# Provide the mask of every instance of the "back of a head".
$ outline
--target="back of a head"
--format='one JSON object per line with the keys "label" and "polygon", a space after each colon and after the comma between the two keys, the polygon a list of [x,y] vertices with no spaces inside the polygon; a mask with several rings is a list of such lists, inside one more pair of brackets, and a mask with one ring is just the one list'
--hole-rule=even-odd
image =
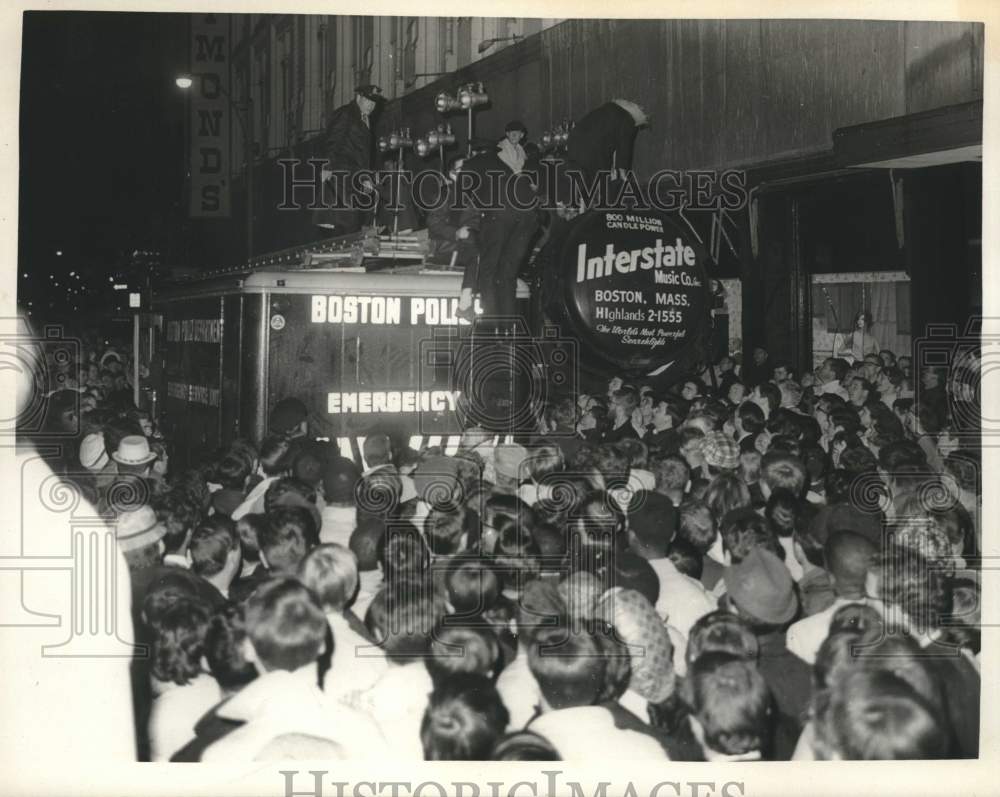
{"label": "back of a head", "polygon": [[876,548],[867,538],[849,531],[836,531],[828,537],[824,547],[824,557],[827,568],[833,578],[838,593],[851,592],[863,592],[867,575],[876,553]]}
{"label": "back of a head", "polygon": [[629,530],[635,538],[641,553],[651,558],[660,558],[665,556],[670,543],[677,531],[677,513],[670,499],[658,493],[638,490],[633,496],[628,509],[627,519]]}
{"label": "back of a head", "polygon": [[762,548],[769,551],[783,560],[785,553],[766,519],[747,506],[729,513],[720,520],[720,532],[724,548],[729,553],[732,564],[737,564],[747,557],[750,552],[756,548]]}
{"label": "back of a head", "polygon": [[242,490],[250,473],[250,468],[244,457],[230,453],[222,458],[215,471],[217,481],[225,488]]}
{"label": "back of a head", "polygon": [[173,602],[159,613],[153,626],[154,634],[152,649],[152,676],[161,682],[182,685],[187,684],[201,673],[201,660],[205,650],[204,645],[210,617],[207,608],[197,600],[183,598]]}
{"label": "back of a head", "polygon": [[662,492],[675,491],[684,491],[690,478],[690,467],[685,459],[676,453],[658,457],[654,457],[651,463],[651,469],[655,477],[657,490]]}
{"label": "back of a head", "polygon": [[316,547],[306,555],[299,567],[299,579],[319,599],[321,607],[327,612],[341,612],[352,600],[358,588],[358,572],[356,556],[347,548],[337,544],[324,544]]}
{"label": "back of a head", "polygon": [[305,508],[293,506],[278,506],[267,513],[267,522],[259,539],[260,549],[271,572],[291,575],[295,573],[301,561],[309,551],[318,544],[318,533],[312,516]]}
{"label": "back of a head", "polygon": [[288,455],[291,446],[287,440],[279,436],[269,436],[262,441],[260,448],[260,467],[265,476],[276,476],[289,468]]}
{"label": "back of a head", "polygon": [[436,685],[449,681],[457,675],[475,674],[492,680],[497,673],[500,654],[498,637],[483,618],[462,618],[459,622],[450,617],[444,619],[435,630],[430,645],[429,654],[423,662]]}
{"label": "back of a head", "polygon": [[526,730],[509,734],[500,740],[494,748],[491,759],[495,761],[554,761],[561,760],[558,751],[543,737],[531,731]]}
{"label": "back of a head", "polygon": [[693,499],[687,499],[681,505],[679,511],[678,535],[690,542],[703,556],[707,553],[714,543],[717,536],[717,525],[712,511],[704,501]]}
{"label": "back of a head", "polygon": [[828,700],[818,713],[816,720],[816,751],[819,758],[855,760],[933,759],[947,757],[949,738],[943,718],[904,681],[888,671],[851,668],[834,682]]}
{"label": "back of a head", "polygon": [[475,616],[492,608],[500,594],[501,582],[490,562],[481,558],[470,559],[454,558],[449,562],[446,577],[446,586],[449,601],[456,617]]}
{"label": "back of a head", "polygon": [[280,435],[287,435],[294,432],[299,425],[308,418],[308,410],[302,401],[292,396],[278,401],[269,415],[268,429],[271,434]]}
{"label": "back of a head", "polygon": [[798,497],[804,497],[809,480],[804,466],[800,460],[787,454],[767,452],[762,459],[761,466],[761,481],[762,487],[766,487],[769,493],[776,489],[781,488],[789,490],[792,494]]}
{"label": "back of a head", "polygon": [[528,650],[528,664],[547,704],[553,709],[592,705],[600,696],[604,683],[607,666],[601,647],[596,638],[585,630],[579,633],[567,634],[563,629],[548,629],[533,634]]}
{"label": "back of a head", "polygon": [[337,456],[325,465],[322,478],[325,502],[333,504],[352,505],[355,501],[355,491],[362,472],[352,460],[342,456]]}
{"label": "back of a head", "polygon": [[365,620],[366,625],[390,662],[402,664],[424,659],[429,651],[435,627],[443,613],[443,608],[432,594],[431,587],[426,581],[400,581],[385,584],[370,605]]}
{"label": "back of a head", "polygon": [[378,517],[369,516],[359,519],[357,528],[352,532],[349,542],[349,546],[357,561],[359,572],[370,572],[378,569],[379,563],[379,550],[381,542],[385,536],[386,526],[385,519]]}
{"label": "back of a head", "polygon": [[327,622],[322,610],[308,589],[295,578],[277,578],[260,585],[246,602],[246,624],[247,632],[258,661],[267,671],[278,670],[293,671],[316,661],[322,651],[327,636]]}
{"label": "back of a head", "polygon": [[509,714],[494,686],[485,677],[468,674],[458,674],[437,685],[432,693],[422,721],[420,734],[425,760],[488,760],[496,742],[506,729],[509,722]]}
{"label": "back of a head", "polygon": [[395,521],[387,525],[386,532],[379,542],[378,557],[383,569],[384,576],[387,581],[405,577],[421,578],[430,566],[431,555],[424,537],[411,523]]}
{"label": "back of a head", "polygon": [[196,526],[191,536],[189,551],[191,562],[191,569],[197,574],[206,578],[219,574],[224,568],[228,557],[233,550],[240,548],[240,540],[235,528],[235,523],[225,515],[215,514],[205,519]]}
{"label": "back of a head", "polygon": [[253,663],[244,657],[244,643],[248,638],[246,627],[245,608],[242,604],[227,603],[211,618],[205,637],[205,656],[211,673],[224,692],[235,692],[256,678],[258,673]]}
{"label": "back of a head", "polygon": [[738,755],[762,750],[769,736],[772,717],[772,696],[768,686],[756,665],[741,658],[721,653],[707,653],[694,661],[688,673],[686,687],[693,714],[704,731],[705,742],[712,750],[729,755]]}
{"label": "back of a head", "polygon": [[656,572],[646,559],[629,551],[625,551],[614,556],[613,560],[612,585],[626,589],[634,590],[644,596],[654,607],[660,598],[660,582]]}
{"label": "back of a head", "polygon": [[755,663],[759,654],[759,642],[751,628],[737,616],[727,611],[716,610],[700,618],[690,629],[685,657],[689,670],[693,663],[704,655],[715,653],[722,653],[741,658]]}
{"label": "back of a head", "polygon": [[716,518],[720,519],[733,510],[749,507],[751,503],[751,497],[748,487],[736,473],[724,472],[718,475],[711,481],[705,494],[704,499]]}

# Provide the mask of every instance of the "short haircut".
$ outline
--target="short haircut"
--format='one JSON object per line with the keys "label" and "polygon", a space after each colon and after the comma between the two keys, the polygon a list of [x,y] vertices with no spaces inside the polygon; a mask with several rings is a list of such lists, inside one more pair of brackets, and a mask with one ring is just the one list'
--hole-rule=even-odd
{"label": "short haircut", "polygon": [[703,616],[696,621],[689,631],[685,657],[689,670],[693,663],[704,655],[715,653],[723,653],[756,662],[759,654],[759,642],[751,627],[738,616],[730,612],[722,610],[715,610]]}
{"label": "short haircut", "polygon": [[270,570],[285,574],[293,574],[308,551],[318,543],[318,532],[311,514],[304,507],[290,506],[279,506],[267,513],[267,522],[259,539],[260,548]]}
{"label": "short haircut", "polygon": [[707,553],[714,543],[717,537],[717,522],[709,506],[703,501],[695,499],[687,499],[681,505],[679,511],[679,520],[678,537],[687,541],[703,556]]}
{"label": "short haircut", "polygon": [[753,435],[758,433],[765,428],[765,419],[763,411],[758,405],[750,401],[745,401],[736,409],[736,414],[740,421],[742,427],[748,434]]}
{"label": "short haircut", "polygon": [[719,520],[731,511],[751,506],[751,499],[749,488],[737,474],[732,472],[723,472],[713,478],[709,485],[704,497],[704,501],[710,508],[717,520]]}
{"label": "short haircut", "polygon": [[243,559],[248,562],[258,562],[260,550],[260,537],[263,533],[267,522],[266,514],[258,513],[246,513],[236,523],[236,530],[239,537],[242,549]]}
{"label": "short haircut", "polygon": [[803,511],[802,500],[789,491],[779,488],[772,492],[765,507],[764,515],[770,523],[774,531],[781,537],[791,537],[798,524]]}
{"label": "short haircut", "polygon": [[550,424],[563,429],[573,429],[578,420],[579,411],[575,398],[571,396],[562,396],[546,406],[545,415]]}
{"label": "short haircut", "polygon": [[538,482],[550,474],[563,470],[563,458],[561,449],[555,443],[543,442],[530,449],[526,463],[527,473],[533,481]]}
{"label": "short haircut", "polygon": [[234,521],[223,515],[215,514],[200,522],[192,534],[189,549],[192,570],[197,574],[204,577],[211,577],[222,571],[225,566],[227,557],[232,550],[240,548],[240,538],[236,531]]}
{"label": "short haircut", "polygon": [[631,552],[627,551],[617,554],[613,559],[613,586],[620,587],[638,592],[646,598],[654,607],[660,598],[660,584],[658,575],[649,562],[643,557]]}
{"label": "short haircut", "polygon": [[461,625],[446,618],[435,630],[431,639],[429,654],[423,661],[434,683],[438,685],[460,674],[475,674],[492,679],[497,674],[500,657],[500,648],[497,636],[483,618],[464,618]]}
{"label": "short haircut", "polygon": [[769,487],[771,491],[781,488],[789,490],[793,495],[800,497],[804,495],[809,482],[805,468],[799,459],[780,452],[769,452],[762,457],[761,468],[761,481]]}
{"label": "short haircut", "polygon": [[607,666],[599,640],[585,629],[568,635],[563,629],[546,629],[533,633],[528,648],[528,663],[532,674],[537,682],[546,701],[554,709],[593,705],[601,693],[606,675]]}
{"label": "short haircut", "polygon": [[466,760],[477,761],[489,759],[494,745],[506,729],[510,719],[509,714],[494,686],[482,676],[462,674],[436,685],[432,693],[421,724],[420,735],[426,761]]}
{"label": "short haircut", "polygon": [[290,464],[287,460],[291,444],[284,438],[277,436],[268,436],[261,442],[259,462],[261,469],[266,476],[276,476],[289,468]]}
{"label": "short haircut", "polygon": [[357,527],[352,533],[349,540],[349,547],[356,556],[359,572],[368,572],[376,570],[379,564],[379,551],[381,542],[385,535],[386,523],[384,518],[373,516],[359,518]]}
{"label": "short haircut", "polygon": [[151,671],[154,678],[161,682],[185,685],[201,673],[201,659],[204,654],[205,637],[209,622],[209,613],[206,607],[198,601],[182,598],[168,605],[159,613],[153,626],[152,663]]}
{"label": "short haircut", "polygon": [[770,734],[772,718],[772,695],[763,676],[754,664],[736,656],[713,652],[701,656],[691,665],[686,682],[692,712],[704,730],[705,743],[713,750],[728,755],[744,754],[762,750]]}
{"label": "short haircut", "polygon": [[917,628],[935,628],[942,618],[951,613],[951,594],[947,587],[947,574],[940,569],[933,567],[924,556],[912,548],[892,543],[881,554],[871,570],[877,575],[879,597],[888,605],[897,607],[906,613]]}
{"label": "short haircut", "polygon": [[314,593],[324,611],[329,612],[341,612],[354,597],[358,587],[358,572],[356,556],[347,548],[337,544],[324,544],[318,546],[308,553],[299,566],[299,580]]}
{"label": "short haircut", "polygon": [[835,681],[828,698],[820,700],[815,722],[819,757],[856,760],[930,759],[947,757],[949,738],[944,720],[935,707],[922,698],[906,681],[888,671],[851,668]]}
{"label": "short haircut", "polygon": [[803,388],[798,384],[790,379],[786,379],[779,384],[779,389],[783,400],[787,399],[787,404],[797,407],[803,396]]}
{"label": "short haircut", "polygon": [[850,531],[836,531],[829,536],[824,546],[824,557],[826,568],[835,580],[837,587],[846,587],[858,590],[863,589],[868,571],[872,563],[877,548],[866,538]]}
{"label": "short haircut", "polygon": [[265,511],[268,512],[280,503],[284,496],[291,494],[295,495],[312,504],[316,502],[316,490],[310,485],[294,477],[285,477],[272,482],[265,493],[264,502]]}
{"label": "short haircut", "polygon": [[668,455],[653,458],[650,464],[658,490],[684,490],[690,478],[690,467],[686,460],[678,454],[666,454]]}
{"label": "short haircut", "polygon": [[243,489],[250,472],[250,467],[243,457],[230,453],[223,457],[216,469],[215,475],[219,484],[228,489]]}
{"label": "short haircut", "polygon": [[479,615],[491,608],[497,602],[501,589],[501,581],[489,561],[480,558],[468,559],[455,557],[448,564],[445,580],[449,601],[456,617],[462,617]]}
{"label": "short haircut", "polygon": [[669,544],[667,556],[679,572],[695,580],[701,580],[704,566],[703,554],[691,543],[682,537],[677,536]]}
{"label": "short haircut", "polygon": [[648,457],[648,448],[645,443],[638,439],[634,438],[625,438],[614,444],[619,451],[627,458],[631,468],[646,468]]}
{"label": "short haircut", "polygon": [[322,651],[327,635],[327,623],[324,613],[308,589],[295,578],[277,578],[261,584],[248,599],[246,607],[246,622],[247,632],[257,657],[267,671],[278,670],[292,671],[316,661]]}
{"label": "short haircut", "polygon": [[629,386],[624,386],[613,394],[614,398],[622,401],[627,410],[632,410],[639,406],[639,395],[637,390]]}
{"label": "short haircut", "polygon": [[729,553],[732,564],[740,564],[754,548],[762,548],[772,553],[783,561],[785,554],[782,548],[766,519],[749,508],[741,508],[728,514],[720,521],[720,531],[724,548]]}
{"label": "short haircut", "polygon": [[369,606],[365,621],[366,626],[384,652],[389,661],[400,664],[423,658],[428,654],[434,629],[443,613],[443,608],[434,598],[431,585],[425,580],[401,580],[386,583]]}
{"label": "short haircut", "polygon": [[384,578],[388,581],[406,575],[421,576],[430,565],[430,553],[425,539],[416,528],[407,522],[394,521],[386,527],[386,532],[379,541],[378,557],[383,569]]}
{"label": "short haircut", "polygon": [[464,507],[460,506],[453,509],[444,509],[432,508],[424,520],[424,535],[431,552],[439,556],[446,556],[458,552],[461,546],[461,539],[466,530],[467,513]]}
{"label": "short haircut", "polygon": [[173,489],[167,492],[152,498],[150,504],[156,513],[158,521],[163,524],[166,532],[163,538],[164,546],[167,553],[174,553],[181,549],[190,532],[200,516],[200,507],[185,490]]}
{"label": "short haircut", "polygon": [[224,691],[235,691],[256,678],[258,673],[253,663],[245,658],[243,651],[243,642],[248,639],[245,616],[245,608],[244,604],[226,603],[212,616],[205,637],[205,657],[209,665],[210,672]]}

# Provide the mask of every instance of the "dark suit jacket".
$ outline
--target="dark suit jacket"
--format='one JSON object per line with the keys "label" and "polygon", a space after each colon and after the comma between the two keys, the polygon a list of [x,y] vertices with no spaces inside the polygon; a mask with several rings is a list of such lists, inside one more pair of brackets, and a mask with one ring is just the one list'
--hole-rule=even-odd
{"label": "dark suit jacket", "polygon": [[812,675],[810,667],[786,648],[786,632],[781,631],[758,637],[760,653],[758,667],[773,695],[779,715],[776,720],[779,729],[784,728],[785,732],[776,735],[774,756],[776,760],[789,760],[794,750],[794,745],[806,719],[812,694]]}
{"label": "dark suit jacket", "polygon": [[[352,101],[334,111],[327,128],[324,142],[319,154],[329,162],[324,168],[337,172],[342,171],[350,174],[373,168],[374,139],[371,129],[363,122],[361,112],[356,102]],[[335,224],[343,226],[346,232],[351,232],[349,216],[357,215],[348,211],[323,209],[313,212],[313,224]],[[332,180],[324,184],[323,204],[334,204],[336,183]],[[345,200],[350,201],[351,195],[349,181]]]}
{"label": "dark suit jacket", "polygon": [[592,180],[598,171],[611,170],[613,162],[618,169],[630,169],[632,165],[633,149],[637,128],[630,114],[614,102],[609,102],[589,112],[577,122],[568,137],[567,148],[568,158],[584,172],[588,180]]}

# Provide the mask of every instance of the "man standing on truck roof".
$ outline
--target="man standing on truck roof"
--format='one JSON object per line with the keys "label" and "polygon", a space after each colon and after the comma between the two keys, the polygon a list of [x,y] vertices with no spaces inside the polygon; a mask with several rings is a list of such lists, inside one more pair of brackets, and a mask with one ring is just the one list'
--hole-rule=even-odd
{"label": "man standing on truck roof", "polygon": [[[369,84],[356,87],[354,100],[335,110],[327,126],[326,135],[319,154],[327,159],[323,172],[323,208],[313,212],[313,223],[341,235],[358,231],[362,225],[362,214],[352,207],[357,197],[351,186],[351,176],[360,171],[373,169],[374,139],[370,118],[384,100],[381,88]],[[361,182],[367,192],[375,191],[373,183],[367,179]],[[331,204],[345,207],[330,208]]]}

